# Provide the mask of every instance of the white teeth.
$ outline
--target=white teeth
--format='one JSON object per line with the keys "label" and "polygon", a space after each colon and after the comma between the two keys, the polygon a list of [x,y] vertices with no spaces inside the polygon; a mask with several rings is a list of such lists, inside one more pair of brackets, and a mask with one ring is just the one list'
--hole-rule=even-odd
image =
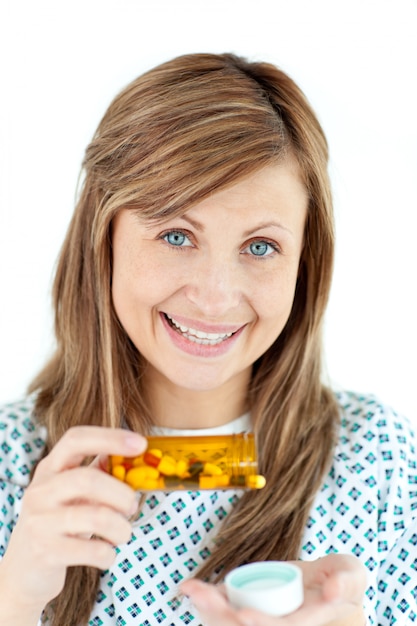
{"label": "white teeth", "polygon": [[177,329],[181,331],[181,333],[186,334],[188,339],[196,343],[207,345],[213,345],[217,344],[230,337],[234,333],[208,333],[198,330],[191,328],[186,327],[182,325],[177,322],[173,318],[166,314],[166,316]]}

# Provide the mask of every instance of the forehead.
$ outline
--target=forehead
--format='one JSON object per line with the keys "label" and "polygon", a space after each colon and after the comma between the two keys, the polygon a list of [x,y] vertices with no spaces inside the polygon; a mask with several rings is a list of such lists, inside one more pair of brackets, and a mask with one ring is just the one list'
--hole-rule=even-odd
{"label": "forehead", "polygon": [[227,208],[247,206],[253,215],[264,212],[268,209],[283,207],[284,205],[298,207],[302,205],[307,207],[309,195],[299,165],[294,157],[289,157],[284,160],[277,161],[251,172],[225,184],[214,186],[213,190],[190,202],[185,198],[182,207],[175,203],[172,208],[166,207],[156,215],[152,216],[147,211],[143,212],[139,205],[127,207],[133,209],[140,221],[151,225],[164,223],[173,218],[211,209],[219,205]]}
{"label": "forehead", "polygon": [[228,185],[220,188],[185,209],[182,213],[189,213],[219,203],[231,206],[235,205],[240,206],[250,205],[254,213],[270,207],[278,207],[282,204],[307,205],[309,195],[300,175],[298,164],[293,160],[280,163],[272,164],[243,177]]}

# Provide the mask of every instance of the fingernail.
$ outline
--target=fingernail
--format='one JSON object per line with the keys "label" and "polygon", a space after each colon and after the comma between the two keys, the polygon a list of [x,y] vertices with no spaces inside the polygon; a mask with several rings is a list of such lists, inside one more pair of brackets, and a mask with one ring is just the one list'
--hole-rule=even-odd
{"label": "fingernail", "polygon": [[135,501],[132,505],[132,506],[129,512],[129,516],[131,516],[135,515],[138,509],[138,502]]}
{"label": "fingernail", "polygon": [[145,447],[143,437],[137,434],[132,432],[128,432],[125,437],[125,440],[126,446],[134,451],[139,452],[143,451]]}

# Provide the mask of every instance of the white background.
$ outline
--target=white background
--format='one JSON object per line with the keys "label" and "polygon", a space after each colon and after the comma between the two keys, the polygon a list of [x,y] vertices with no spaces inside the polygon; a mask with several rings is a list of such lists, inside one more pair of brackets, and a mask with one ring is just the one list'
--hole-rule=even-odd
{"label": "white background", "polygon": [[66,2],[38,0],[0,0],[1,91],[0,104],[0,209],[0,403],[18,398],[53,346],[51,329],[50,292],[52,271],[73,207],[78,173],[83,152],[110,100],[123,86],[145,70],[180,53],[208,51],[232,51],[255,60],[268,60],[282,67],[301,85],[315,108],[327,134],[331,150],[331,166],[337,221],[337,260],[332,297],[327,317],[326,334],[327,369],[335,385],[375,393],[417,423],[417,335],[416,220],[417,198],[417,6],[415,0],[188,0],[73,0]]}

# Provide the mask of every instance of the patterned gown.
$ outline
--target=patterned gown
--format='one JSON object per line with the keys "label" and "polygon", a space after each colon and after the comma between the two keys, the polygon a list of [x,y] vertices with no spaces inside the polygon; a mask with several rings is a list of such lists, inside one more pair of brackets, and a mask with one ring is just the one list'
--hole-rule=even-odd
{"label": "patterned gown", "polygon": [[[339,438],[331,468],[315,498],[305,530],[300,559],[311,560],[334,552],[355,554],[368,569],[368,585],[365,597],[365,610],[369,625],[381,626],[417,624],[417,460],[416,441],[409,422],[370,396],[363,396],[349,392],[338,392],[337,397],[340,405],[341,419]],[[102,573],[100,587],[89,622],[89,626],[177,626],[202,624],[197,612],[185,597],[178,594],[178,583],[192,576],[211,553],[219,526],[241,496],[238,490],[149,493],[139,518],[133,523],[131,541],[117,547],[117,557],[111,569]],[[13,527],[16,523],[31,468],[43,450],[46,431],[37,425],[32,415],[33,397],[0,408],[0,559],[5,552]],[[242,417],[218,429],[199,430],[197,434],[212,434],[222,432],[239,432],[250,428],[249,416]]]}

